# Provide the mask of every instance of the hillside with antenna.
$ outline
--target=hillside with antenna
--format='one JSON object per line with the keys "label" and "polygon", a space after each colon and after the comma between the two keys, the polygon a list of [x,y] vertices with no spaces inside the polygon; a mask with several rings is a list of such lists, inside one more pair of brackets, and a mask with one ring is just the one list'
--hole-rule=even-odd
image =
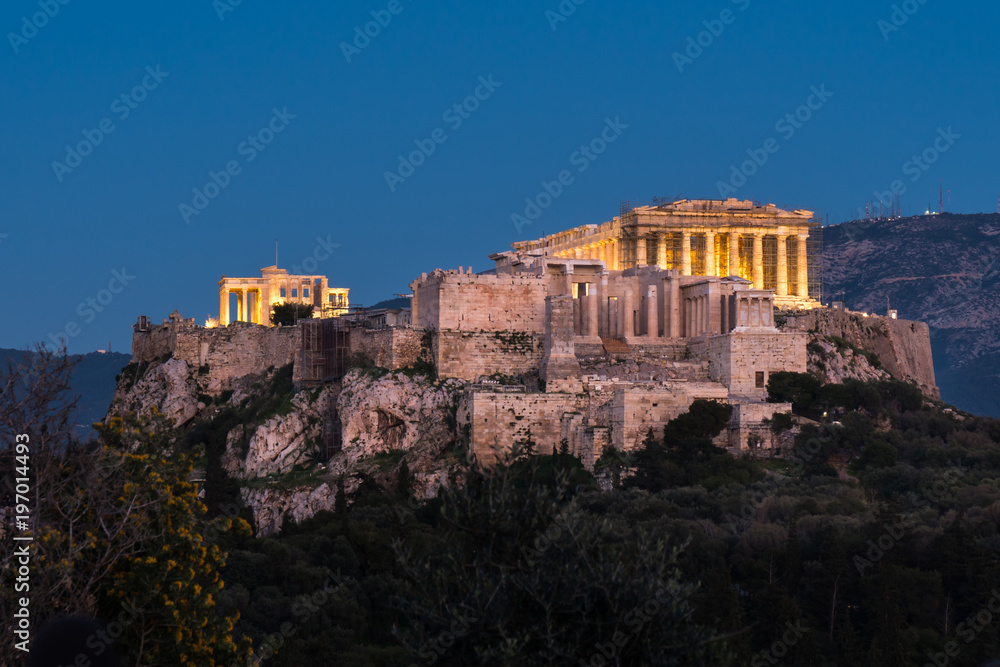
{"label": "hillside with antenna", "polygon": [[937,380],[943,399],[973,413],[1000,416],[1000,235],[1000,214],[963,215],[943,213],[875,221],[858,221],[824,227],[825,295],[830,299],[843,299],[848,308],[884,314],[889,303],[901,318],[924,321],[930,326]]}

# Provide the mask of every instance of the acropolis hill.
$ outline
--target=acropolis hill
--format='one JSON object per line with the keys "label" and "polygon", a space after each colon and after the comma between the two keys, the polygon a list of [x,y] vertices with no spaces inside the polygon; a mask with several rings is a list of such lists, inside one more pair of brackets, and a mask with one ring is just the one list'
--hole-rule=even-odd
{"label": "acropolis hill", "polygon": [[[160,383],[189,386],[188,399],[167,400],[181,425],[206,409],[193,395],[217,396],[245,385],[245,379],[292,364],[295,386],[324,388],[314,425],[295,438],[322,438],[328,455],[408,449],[432,437],[463,444],[484,463],[520,442],[534,441],[542,452],[564,445],[590,468],[606,449],[634,450],[652,427],[658,430],[700,398],[732,404],[732,420],[718,442],[736,452],[747,449],[749,435],[765,449],[787,448],[766,422],[791,405],[766,402],[768,378],[777,371],[814,372],[829,380],[894,376],[917,383],[928,398],[937,398],[926,324],[821,308],[810,236],[816,233],[812,212],[732,200],[698,200],[629,208],[611,221],[512,244],[511,250],[490,255],[496,267],[479,275],[466,268],[425,272],[411,282],[410,308],[395,311],[319,312],[295,326],[271,327],[262,315],[287,298],[346,308],[346,288],[328,288],[325,278],[289,276],[275,267],[264,268],[262,279],[223,278],[219,323],[229,326],[202,327],[176,314],[159,326],[137,325],[133,338],[133,362],[150,364],[172,355]],[[296,449],[270,436],[250,443],[244,462],[262,456],[260,448]],[[350,371],[360,366],[408,370],[409,381]],[[826,334],[875,354],[881,364],[829,342]],[[420,385],[416,369],[436,374],[437,384]],[[238,293],[240,306],[229,313],[229,292]]]}

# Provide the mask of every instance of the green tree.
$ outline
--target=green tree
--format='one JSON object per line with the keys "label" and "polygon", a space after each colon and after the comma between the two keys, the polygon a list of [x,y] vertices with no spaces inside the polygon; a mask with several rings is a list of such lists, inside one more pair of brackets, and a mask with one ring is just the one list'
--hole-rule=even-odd
{"label": "green tree", "polygon": [[290,302],[274,305],[271,316],[271,322],[275,325],[294,325],[300,320],[312,318],[314,309],[314,305]]}

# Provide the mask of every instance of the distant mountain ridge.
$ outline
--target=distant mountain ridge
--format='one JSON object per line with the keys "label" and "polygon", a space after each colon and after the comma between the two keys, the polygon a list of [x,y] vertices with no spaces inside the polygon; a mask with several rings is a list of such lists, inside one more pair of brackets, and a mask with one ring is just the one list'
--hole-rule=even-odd
{"label": "distant mountain ridge", "polygon": [[1000,417],[1000,214],[963,215],[946,213],[876,222],[857,221],[824,228],[824,293],[827,298],[843,298],[848,308],[885,314],[887,303],[899,311],[899,317],[927,322],[930,327],[936,377],[944,400],[972,413]]}
{"label": "distant mountain ridge", "polygon": [[[91,424],[103,420],[113,397],[116,386],[116,377],[132,358],[130,354],[107,352],[94,352],[81,355],[69,355],[75,362],[71,383],[73,392],[78,398],[76,421],[78,437],[88,440],[92,432]],[[0,348],[0,363],[5,367],[8,360],[18,363],[35,352],[30,351]]]}

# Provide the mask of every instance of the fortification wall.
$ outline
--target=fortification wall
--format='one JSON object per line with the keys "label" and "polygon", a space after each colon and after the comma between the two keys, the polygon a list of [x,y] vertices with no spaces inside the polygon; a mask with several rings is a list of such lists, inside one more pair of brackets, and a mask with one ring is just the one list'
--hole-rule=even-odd
{"label": "fortification wall", "polygon": [[508,330],[544,333],[546,284],[543,278],[533,276],[491,275],[477,275],[453,272],[436,272],[413,283],[418,305],[418,325],[428,329],[466,331],[504,331]]}
{"label": "fortification wall", "polygon": [[235,378],[263,371],[272,366],[277,368],[294,362],[302,345],[299,327],[266,327],[236,322],[227,327],[209,328],[195,327],[157,326],[146,332],[133,333],[133,362],[149,362],[168,353],[196,368],[208,366],[208,379],[226,382]]}
{"label": "fortification wall", "polygon": [[572,394],[518,393],[499,393],[469,389],[462,398],[459,409],[459,427],[469,426],[472,450],[479,461],[488,464],[495,461],[499,453],[510,451],[514,444],[529,437],[547,449],[541,453],[550,453],[549,448],[563,439],[579,441],[571,444],[571,452],[583,447],[584,433],[583,406],[577,396]]}
{"label": "fortification wall", "polygon": [[785,328],[837,336],[862,349],[877,355],[882,367],[896,378],[915,383],[926,396],[940,400],[940,391],[936,385],[928,324],[921,322],[893,319],[879,316],[865,317],[860,314],[830,309],[816,309],[803,314],[788,317]]}
{"label": "fortification wall", "polygon": [[420,359],[423,349],[423,339],[425,332],[411,328],[393,327],[379,330],[352,329],[350,336],[350,352],[363,354],[376,365],[393,370],[414,365]]}
{"label": "fortification wall", "polygon": [[543,355],[544,334],[522,331],[436,331],[433,335],[432,350],[435,365],[439,378],[455,378],[473,381],[479,376],[496,374],[515,375],[536,375]]}

